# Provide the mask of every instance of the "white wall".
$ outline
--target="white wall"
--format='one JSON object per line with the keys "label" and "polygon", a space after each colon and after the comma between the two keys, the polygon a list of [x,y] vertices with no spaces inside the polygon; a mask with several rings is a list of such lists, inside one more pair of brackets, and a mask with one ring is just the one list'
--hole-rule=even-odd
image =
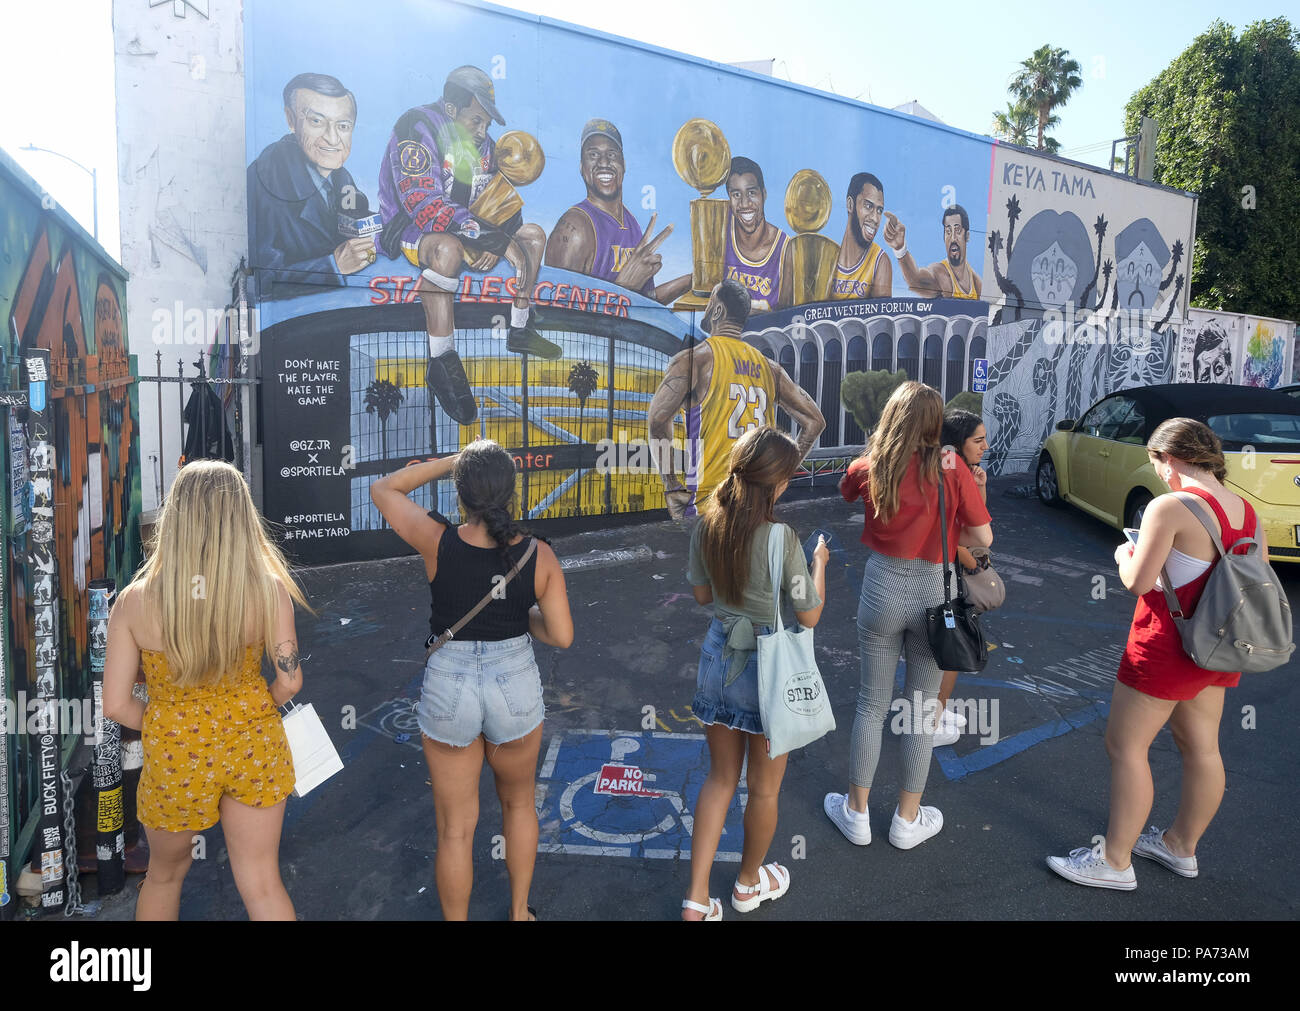
{"label": "white wall", "polygon": [[[146,0],[114,0],[113,8],[122,262],[130,274],[127,303],[130,351],[139,356],[141,375],[157,374],[155,351],[163,351],[162,374],[177,375],[177,356],[185,358],[188,377],[198,346],[185,343],[184,312],[221,310],[230,302],[232,275],[247,247],[244,123],[243,20],[242,0],[208,0],[194,5],[169,3],[151,7]],[[157,473],[165,491],[174,475],[184,439],[177,408],[177,383],[163,387],[163,440],[161,453],[156,383],[140,384],[141,455],[143,508],[147,512],[157,507]],[[203,323],[203,343],[212,340],[212,326]],[[167,343],[158,343],[160,321]],[[174,321],[178,302],[183,315]]]}

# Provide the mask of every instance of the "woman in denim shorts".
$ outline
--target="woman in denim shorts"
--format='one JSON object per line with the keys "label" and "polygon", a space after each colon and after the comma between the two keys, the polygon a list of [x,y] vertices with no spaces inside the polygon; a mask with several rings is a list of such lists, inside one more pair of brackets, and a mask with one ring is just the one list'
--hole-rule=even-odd
{"label": "woman in denim shorts", "polygon": [[[692,835],[690,892],[683,903],[683,920],[721,920],[722,902],[709,896],[709,877],[722,830],[746,757],[748,801],[745,811],[742,860],[730,902],[737,911],[747,912],[786,893],[791,878],[787,869],[776,863],[762,864],[777,824],[777,802],[787,756],[769,759],[759,710],[756,635],[767,634],[775,612],[768,555],[774,505],[787,486],[801,458],[795,442],[772,427],[751,429],[737,440],[730,455],[728,478],[714,493],[693,532],[687,574],[698,604],[713,604],[714,614],[702,647],[693,713],[705,725],[711,768],[696,803]],[[810,573],[796,532],[782,524],[785,547],[781,594],[792,602],[799,623],[811,629],[820,620],[825,592],[825,567],[830,554],[820,538]]]}
{"label": "woman in denim shorts", "polygon": [[[437,830],[436,883],[445,920],[466,920],[473,877],[472,844],[478,817],[479,779],[484,759],[492,768],[503,812],[507,870],[511,887],[511,920],[536,919],[527,902],[538,842],[535,782],[544,713],[540,676],[533,654],[533,639],[564,649],[573,642],[573,627],[562,571],[550,546],[513,523],[516,468],[513,457],[494,442],[480,439],[453,456],[406,467],[373,483],[370,496],[394,531],[421,554],[430,583],[432,640],[453,627],[490,593],[489,603],[428,658],[417,715],[433,790]],[[450,475],[454,479],[464,523],[455,526],[437,513],[427,513],[408,496],[419,487]]]}

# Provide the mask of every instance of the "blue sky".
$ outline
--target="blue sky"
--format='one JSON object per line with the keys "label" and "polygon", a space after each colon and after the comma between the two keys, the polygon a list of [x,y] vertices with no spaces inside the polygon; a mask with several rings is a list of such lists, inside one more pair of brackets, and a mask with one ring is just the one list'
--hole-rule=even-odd
{"label": "blue sky", "polygon": [[[1123,108],[1129,97],[1163,68],[1218,16],[1239,29],[1254,21],[1282,15],[1285,5],[1277,0],[1184,0],[1176,5],[1134,3],[1130,0],[1094,0],[1093,4],[1016,4],[1009,12],[964,0],[931,0],[924,4],[877,3],[858,0],[749,0],[745,4],[715,0],[657,0],[652,4],[615,4],[607,0],[519,0],[505,5],[721,62],[775,59],[775,76],[890,108],[915,99],[948,124],[979,133],[990,132],[993,110],[1005,107],[1007,83],[1020,61],[1045,42],[1068,49],[1083,67],[1084,86],[1061,112],[1062,126],[1055,132],[1065,155],[1096,164],[1107,162],[1111,140],[1121,135]],[[99,171],[101,241],[113,255],[118,249],[112,46],[109,0],[62,0],[57,5],[6,3],[0,15],[0,35],[9,43],[0,71],[2,93],[22,99],[7,103],[0,124],[0,144],[91,231],[90,177],[55,157],[17,150],[28,142],[58,150]],[[356,11],[358,3],[322,0],[321,7]]]}

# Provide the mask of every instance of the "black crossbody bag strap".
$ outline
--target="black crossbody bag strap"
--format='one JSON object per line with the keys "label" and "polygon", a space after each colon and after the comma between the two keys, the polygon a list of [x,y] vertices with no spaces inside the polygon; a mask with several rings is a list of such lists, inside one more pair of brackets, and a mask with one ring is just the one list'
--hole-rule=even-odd
{"label": "black crossbody bag strap", "polygon": [[470,611],[451,627],[435,638],[432,633],[426,640],[426,659],[450,640],[486,606],[497,592],[511,581],[526,565],[536,549],[536,538],[531,538],[526,550],[501,583],[491,589]]}
{"label": "black crossbody bag strap", "polygon": [[941,468],[938,478],[939,516],[941,527],[941,540],[943,555],[943,569],[944,597],[945,603],[951,603],[952,597],[949,591],[950,585],[950,576],[948,544],[946,532],[947,528],[944,494],[944,476]]}

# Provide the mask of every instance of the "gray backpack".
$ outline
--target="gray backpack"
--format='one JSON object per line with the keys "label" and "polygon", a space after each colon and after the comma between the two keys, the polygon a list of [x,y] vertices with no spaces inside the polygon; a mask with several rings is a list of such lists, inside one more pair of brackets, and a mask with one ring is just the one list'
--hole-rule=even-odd
{"label": "gray backpack", "polygon": [[[1219,554],[1191,617],[1184,617],[1166,569],[1162,567],[1161,578],[1164,594],[1187,654],[1199,666],[1211,671],[1253,673],[1271,670],[1287,662],[1293,653],[1291,608],[1284,590],[1255,537],[1240,537],[1225,554],[1221,539],[1201,508],[1193,506],[1188,496],[1179,499],[1200,521],[1210,535]],[[1232,554],[1239,545],[1248,545],[1245,554]]]}

